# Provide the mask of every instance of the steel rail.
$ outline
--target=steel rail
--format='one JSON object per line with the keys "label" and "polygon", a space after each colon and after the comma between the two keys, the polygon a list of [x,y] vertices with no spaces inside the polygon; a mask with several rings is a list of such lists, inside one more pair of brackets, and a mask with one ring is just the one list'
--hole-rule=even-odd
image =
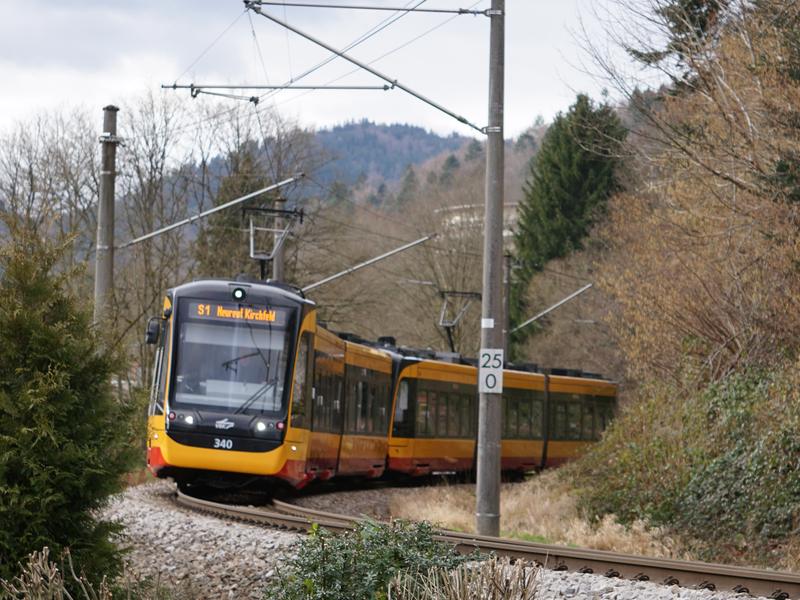
{"label": "steel rail", "polygon": [[317,523],[320,527],[324,527],[330,531],[340,533],[350,528],[349,521],[317,520],[312,521],[305,517],[275,513],[253,508],[227,505],[192,497],[178,490],[174,499],[177,504],[194,510],[232,519],[264,525],[291,531],[306,532],[312,529],[313,523]]}
{"label": "steel rail", "polygon": [[[800,599],[800,574],[742,567],[632,555],[615,552],[568,547],[442,530],[435,538],[453,544],[459,552],[467,554],[477,550],[539,563],[550,569],[574,571],[630,579],[722,591],[745,591],[754,596]],[[230,506],[193,498],[178,491],[177,503],[222,516],[297,531],[309,531],[314,523],[333,532],[340,532],[351,529],[350,524],[365,519],[305,508],[273,500],[274,508],[291,514],[270,513],[266,510]]]}

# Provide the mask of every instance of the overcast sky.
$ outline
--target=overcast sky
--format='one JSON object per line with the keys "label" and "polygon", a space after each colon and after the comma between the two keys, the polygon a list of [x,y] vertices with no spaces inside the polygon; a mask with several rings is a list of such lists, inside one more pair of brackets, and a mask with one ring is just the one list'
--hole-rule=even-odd
{"label": "overcast sky", "polygon": [[[330,57],[331,53],[257,14],[245,11],[241,0],[130,0],[126,2],[92,0],[0,0],[0,69],[3,90],[0,94],[0,131],[40,110],[79,105],[97,109],[98,128],[102,122],[102,106],[117,104],[165,84],[285,84]],[[487,125],[489,20],[486,16],[409,13],[352,50],[350,55],[479,126]],[[584,55],[571,32],[584,27],[599,40],[605,35],[592,17],[591,0],[506,0],[505,138],[517,137],[540,113],[547,121],[574,102],[576,90],[600,100],[601,85],[580,70]],[[377,122],[414,124],[441,134],[481,135],[402,91],[321,91],[283,91],[266,100],[306,127],[322,127],[364,118]],[[264,6],[262,10],[341,50],[396,13],[378,11]],[[305,77],[297,84],[379,86],[382,81],[339,57]],[[416,6],[421,0],[309,0],[319,4],[390,6]],[[426,0],[419,8],[489,8],[490,0]],[[170,92],[191,103],[188,90]]]}

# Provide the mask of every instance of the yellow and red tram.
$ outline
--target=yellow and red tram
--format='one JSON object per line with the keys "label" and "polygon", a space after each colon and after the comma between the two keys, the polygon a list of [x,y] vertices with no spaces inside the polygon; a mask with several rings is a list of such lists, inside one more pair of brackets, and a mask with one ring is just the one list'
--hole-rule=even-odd
{"label": "yellow and red tram", "polygon": [[[203,280],[175,287],[166,294],[162,316],[149,321],[146,341],[158,344],[148,418],[147,462],[157,477],[173,477],[177,482],[233,486],[261,479],[281,480],[295,487],[337,476],[379,477],[387,472],[416,476],[436,472],[464,472],[475,468],[477,425],[477,366],[454,355],[399,348],[391,337],[369,342],[350,334],[335,334],[316,322],[316,306],[286,285],[250,280]],[[506,365],[502,403],[502,469],[521,472],[568,462],[598,439],[617,409],[617,388],[613,382],[579,372],[535,369],[532,365]]]}

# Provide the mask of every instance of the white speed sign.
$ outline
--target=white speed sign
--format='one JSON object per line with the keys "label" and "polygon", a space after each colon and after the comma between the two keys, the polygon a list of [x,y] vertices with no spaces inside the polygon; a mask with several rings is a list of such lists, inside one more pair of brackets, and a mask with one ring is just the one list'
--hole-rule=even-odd
{"label": "white speed sign", "polygon": [[504,349],[481,349],[479,356],[479,393],[502,393],[503,385],[503,373]]}

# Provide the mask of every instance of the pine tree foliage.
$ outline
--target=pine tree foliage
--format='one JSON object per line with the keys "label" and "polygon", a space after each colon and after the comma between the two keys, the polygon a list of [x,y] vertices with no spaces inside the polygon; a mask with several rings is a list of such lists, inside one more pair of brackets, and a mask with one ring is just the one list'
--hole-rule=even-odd
{"label": "pine tree foliage", "polygon": [[405,169],[402,179],[400,183],[400,187],[397,198],[398,202],[402,205],[412,201],[416,196],[420,190],[420,182],[412,165],[408,164]]}
{"label": "pine tree foliage", "polygon": [[625,47],[629,54],[635,59],[649,65],[655,65],[670,57],[675,57],[680,64],[686,66],[686,56],[694,52],[705,43],[705,37],[714,35],[724,22],[725,14],[730,4],[729,0],[658,0],[653,6],[654,15],[665,23],[668,29],[668,40],[664,48],[649,47],[644,49]]}
{"label": "pine tree foliage", "polygon": [[55,554],[67,546],[92,582],[100,582],[104,573],[112,577],[121,570],[121,554],[111,539],[122,530],[121,524],[98,520],[95,512],[107,503],[109,495],[120,491],[123,474],[131,471],[141,454],[140,401],[119,402],[111,383],[112,376],[122,371],[125,359],[121,349],[106,347],[92,321],[91,308],[69,293],[71,278],[77,276],[74,271],[58,272],[58,266],[71,241],[52,248],[23,223],[6,216],[7,243],[0,248],[0,577],[9,580],[16,574],[18,561],[46,546]]}
{"label": "pine tree foliage", "polygon": [[485,159],[485,154],[483,145],[479,142],[474,139],[470,143],[465,154],[465,161],[468,162],[479,159]]}
{"label": "pine tree foliage", "polygon": [[576,102],[565,115],[559,114],[545,136],[524,188],[525,199],[520,207],[515,242],[518,255],[525,263],[524,274],[530,278],[537,265],[543,265],[549,260],[565,257],[575,249],[579,249],[610,194],[619,187],[617,176],[622,163],[619,152],[627,132],[612,109],[607,105],[596,107],[586,95],[579,95]]}
{"label": "pine tree foliage", "polygon": [[450,154],[446,159],[443,165],[441,174],[439,176],[439,184],[446,187],[452,184],[457,171],[460,169],[461,165],[459,160],[454,154]]}
{"label": "pine tree foliage", "polygon": [[[267,195],[250,199],[242,204],[211,215],[208,219],[208,223],[200,230],[194,248],[198,274],[203,277],[234,277],[241,273],[248,273],[255,276],[259,275],[259,264],[249,257],[249,232],[245,229],[250,225],[242,220],[241,207],[257,207],[267,203]],[[245,143],[238,152],[231,153],[229,157],[230,171],[221,182],[214,199],[214,205],[219,206],[268,186],[271,182],[266,175],[266,169],[259,159],[256,143]]]}

